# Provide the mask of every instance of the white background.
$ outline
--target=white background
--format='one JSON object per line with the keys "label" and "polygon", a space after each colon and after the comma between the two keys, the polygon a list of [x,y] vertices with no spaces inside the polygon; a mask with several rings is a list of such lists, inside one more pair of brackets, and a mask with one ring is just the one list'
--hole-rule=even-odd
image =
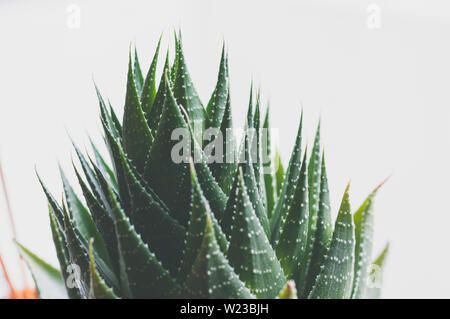
{"label": "white background", "polygon": [[[87,133],[100,142],[100,125],[93,85],[93,77],[121,115],[124,101],[128,48],[135,41],[140,52],[141,63],[146,71],[159,35],[164,31],[163,46],[173,46],[173,28],[182,28],[188,67],[201,98],[206,104],[216,81],[222,38],[229,48],[233,111],[237,127],[243,125],[251,77],[261,87],[265,98],[271,98],[272,125],[279,129],[279,146],[286,165],[296,132],[301,106],[305,112],[305,140],[311,145],[316,123],[321,114],[334,215],[346,184],[351,179],[351,200],[355,209],[372,189],[389,174],[393,176],[379,193],[376,202],[375,251],[379,251],[388,240],[391,244],[384,285],[384,297],[393,298],[423,297],[450,297],[449,198],[450,161],[449,142],[450,7],[447,1],[364,1],[235,1],[24,1],[0,0],[0,151],[21,241],[38,254],[56,265],[48,222],[46,201],[35,176],[35,166],[57,198],[62,192],[57,167],[58,160],[75,183],[71,169],[72,152],[66,129],[80,145],[87,145]],[[15,280],[20,284],[13,253],[3,197],[0,197],[0,251],[7,258]],[[69,29],[67,22],[69,14],[66,10],[72,2],[81,8],[80,29]],[[374,2],[380,8],[381,28],[369,29],[367,7]]]}

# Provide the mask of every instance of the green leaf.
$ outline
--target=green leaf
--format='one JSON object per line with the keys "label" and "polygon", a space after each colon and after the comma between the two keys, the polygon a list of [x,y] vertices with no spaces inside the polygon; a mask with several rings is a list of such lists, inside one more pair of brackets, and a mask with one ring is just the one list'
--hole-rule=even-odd
{"label": "green leaf", "polygon": [[98,88],[94,82],[94,85],[99,103],[100,112],[101,118],[106,124],[110,130],[115,139],[121,137],[122,133],[120,125],[118,126],[117,125],[114,119],[112,118],[113,111],[112,107],[110,107],[110,112],[107,111],[106,105],[102,96]]}
{"label": "green leaf", "polygon": [[[50,204],[48,205],[49,211],[50,226],[51,228],[52,236],[57,256],[60,266],[63,281],[67,282],[69,275],[67,271],[69,264],[69,254],[67,248],[67,244],[63,233],[54,214],[54,212]],[[66,286],[65,286],[67,294],[71,299],[80,299],[79,291],[76,289],[70,289]]]}
{"label": "green leaf", "polygon": [[308,281],[306,289],[304,291],[304,295],[307,296],[311,290],[314,283],[320,271],[320,268],[323,263],[332,238],[333,232],[332,220],[330,210],[330,198],[328,186],[328,182],[325,164],[324,153],[322,157],[320,184],[319,207],[317,223],[317,228],[315,234],[315,239],[308,276]]}
{"label": "green leaf", "polygon": [[306,297],[309,292],[308,290],[307,278],[310,266],[314,248],[316,237],[317,221],[318,217],[320,193],[320,178],[321,166],[320,162],[321,158],[320,151],[320,121],[319,121],[312,151],[308,167],[308,186],[309,208],[308,235],[305,250],[306,252],[304,257],[305,261],[303,267],[304,268],[299,279],[298,280],[304,284],[298,286],[299,295]]}
{"label": "green leaf", "polygon": [[278,149],[276,147],[274,159],[275,168],[275,172],[276,192],[276,196],[277,200],[281,192],[284,181],[284,178],[285,174],[283,166]]}
{"label": "green leaf", "polygon": [[91,147],[93,151],[94,155],[97,165],[102,173],[104,177],[106,177],[108,181],[113,187],[115,191],[118,191],[118,187],[115,175],[113,171],[107,163],[91,139],[90,138]]}
{"label": "green leaf", "polygon": [[223,150],[222,155],[221,162],[217,161],[209,164],[210,169],[215,179],[225,194],[228,196],[231,190],[233,184],[233,180],[237,167],[237,160],[235,150],[236,147],[233,129],[230,98],[230,93],[228,90],[228,93],[225,110],[222,118],[222,122],[220,126],[220,132],[222,137],[222,141],[221,145]]}
{"label": "green leaf", "polygon": [[[157,47],[155,52],[148,72],[146,77],[142,91],[141,100],[142,109],[145,115],[150,113],[156,94],[156,85],[155,78],[158,58],[159,54],[160,46],[162,34],[159,39]],[[148,122],[148,116],[146,116],[147,120]]]}
{"label": "green leaf", "polygon": [[252,159],[252,155],[250,151],[252,143],[249,136],[248,131],[245,137],[243,150],[245,154],[245,162],[240,164],[244,175],[244,181],[247,188],[248,194],[254,210],[257,216],[260,221],[263,228],[268,237],[270,235],[270,230],[269,221],[264,206],[263,200],[260,195],[261,195],[258,188],[258,183],[251,163]]}
{"label": "green leaf", "polygon": [[39,296],[44,299],[66,299],[67,295],[64,283],[62,279],[61,274],[58,270],[53,267],[45,262],[37,256],[23,246],[19,243],[15,242],[19,250],[20,254],[27,264],[33,276],[34,281],[38,290]]}
{"label": "green leaf", "polygon": [[359,299],[364,297],[367,286],[368,279],[371,263],[370,259],[372,255],[373,225],[373,203],[375,195],[384,182],[383,182],[369,195],[360,207],[355,213],[353,217],[355,226],[355,237],[356,241],[355,250],[354,280],[353,287],[352,298]]}
{"label": "green leaf", "polygon": [[315,299],[345,299],[350,298],[352,289],[354,266],[354,258],[355,240],[354,227],[350,207],[348,190],[349,184],[345,191],[344,195],[335,225],[333,236],[324,263],[310,294],[308,298]]}
{"label": "green leaf", "polygon": [[249,103],[247,113],[247,126],[248,128],[252,128],[254,127],[253,122],[254,113],[253,108],[253,78],[252,80],[250,90]]}
{"label": "green leaf", "polygon": [[280,299],[296,299],[298,298],[297,293],[297,291],[295,283],[293,280],[289,280],[284,287],[280,293],[277,298]]}
{"label": "green leaf", "polygon": [[199,97],[190,77],[185,61],[182,45],[181,35],[179,36],[177,49],[178,57],[178,63],[175,80],[173,86],[173,93],[177,103],[181,105],[186,110],[194,130],[197,141],[201,144],[204,130],[205,130],[206,120],[206,112]]}
{"label": "green leaf", "polygon": [[155,253],[157,257],[162,263],[172,274],[176,274],[181,258],[184,244],[186,229],[170,216],[166,206],[161,203],[158,197],[156,199],[154,193],[148,191],[149,187],[141,183],[138,179],[137,172],[130,164],[125,155],[121,149],[122,162],[131,196],[131,210],[129,214],[137,232],[141,235],[144,242],[148,245],[150,250]]}
{"label": "green leaf", "polygon": [[153,141],[153,137],[151,133],[143,112],[136,87],[136,84],[133,75],[132,59],[130,53],[129,62],[127,88],[123,121],[123,143],[125,151],[139,172],[143,172],[144,166]]}
{"label": "green leaf", "polygon": [[125,175],[124,169],[122,165],[122,161],[120,153],[120,146],[119,148],[120,141],[119,139],[115,139],[111,131],[107,126],[104,120],[102,120],[102,125],[104,130],[106,143],[111,157],[115,173],[117,179],[120,197],[120,203],[124,209],[129,209],[130,205],[130,196]]}
{"label": "green leaf", "polygon": [[113,290],[109,287],[101,277],[96,268],[93,251],[94,250],[93,245],[93,238],[89,242],[89,252],[90,270],[91,278],[90,280],[91,284],[90,293],[90,297],[94,299],[116,299],[118,298],[115,294]]}
{"label": "green leaf", "polygon": [[109,111],[112,122],[118,134],[118,137],[122,138],[123,128],[110,102],[109,103]]}
{"label": "green leaf", "polygon": [[193,144],[193,151],[192,155],[194,159],[194,163],[198,178],[199,183],[203,190],[204,196],[208,201],[214,215],[219,217],[223,215],[227,202],[227,197],[222,190],[212,174],[207,164],[207,159],[199,144],[194,137],[194,133],[189,121],[188,123],[189,128],[191,135],[191,140]]}
{"label": "green leaf", "polygon": [[190,167],[191,177],[191,200],[190,217],[186,239],[186,245],[184,251],[184,256],[181,263],[179,275],[179,278],[184,279],[191,270],[200,249],[205,228],[207,216],[207,213],[209,213],[218,244],[222,253],[226,254],[229,244],[218,223],[211,211],[209,204],[204,195],[198,181],[193,162],[191,161]]}
{"label": "green leaf", "polygon": [[110,213],[106,210],[92,193],[82,178],[75,166],[74,165],[74,169],[85,199],[93,220],[97,228],[103,239],[109,254],[112,265],[116,273],[119,273],[118,255],[117,244],[117,239],[115,235],[114,226],[113,216],[111,207],[109,207]]}
{"label": "green leaf", "polygon": [[83,237],[85,241],[89,241],[90,238],[94,238],[95,241],[94,246],[96,252],[102,260],[106,262],[111,268],[112,266],[107,249],[103,240],[95,225],[89,212],[78,198],[70,184],[61,168],[60,167],[60,172],[63,184],[66,199],[70,215],[74,222],[78,230]]}
{"label": "green leaf", "polygon": [[266,110],[265,118],[264,116],[263,131],[266,139],[266,143],[262,143],[262,150],[264,175],[264,183],[266,194],[267,205],[266,209],[268,214],[269,221],[270,220],[277,194],[276,191],[274,166],[273,165],[271,151],[271,147],[269,117],[269,104]]}
{"label": "green leaf", "polygon": [[229,250],[228,251],[228,258],[231,264],[239,275],[240,279],[244,282],[251,292],[259,298],[272,298],[276,297],[285,284],[286,280],[284,274],[262,226],[253,209],[244,184],[242,170],[239,168],[238,185],[236,196],[236,203],[233,214],[234,218]]}
{"label": "green leaf", "polygon": [[117,193],[116,189],[112,186],[110,182],[108,182],[103,174],[100,169],[90,157],[89,156],[89,161],[93,169],[94,174],[95,172],[95,177],[99,186],[100,186],[101,191],[100,196],[101,194],[101,197],[96,199],[101,203],[103,203],[103,207],[104,207],[111,217],[113,216],[111,207],[112,203],[111,199],[109,197],[109,188],[111,187],[115,193]]}
{"label": "green leaf", "polygon": [[261,131],[260,104],[261,104],[260,99],[260,93],[258,90],[254,117],[253,121],[255,132],[255,136],[252,138],[256,138],[256,160],[253,164],[253,168],[257,185],[263,205],[266,209],[267,205],[266,193],[264,181],[264,175],[262,159]]}
{"label": "green leaf", "polygon": [[295,186],[299,177],[301,164],[301,155],[302,157],[301,149],[302,133],[303,111],[302,112],[299,127],[293,151],[292,152],[281,192],[273,212],[270,226],[271,236],[271,244],[275,246],[278,241],[279,233],[283,226],[285,215],[291,205],[292,198],[294,198]]}
{"label": "green leaf", "polygon": [[96,174],[83,154],[72,140],[73,146],[75,150],[83,171],[89,185],[94,195],[100,202],[104,208],[110,211],[109,204],[101,185],[100,180],[101,176]]}
{"label": "green leaf", "polygon": [[149,126],[152,131],[155,132],[158,130],[158,125],[159,125],[164,106],[165,102],[165,98],[167,93],[167,89],[166,87],[164,78],[165,74],[169,72],[169,51],[167,51],[166,56],[165,63],[161,77],[158,89],[150,110],[145,114]]}
{"label": "green leaf", "polygon": [[[242,170],[247,191],[254,210],[266,234],[269,236],[270,232],[269,223],[266,212],[263,205],[257,185],[251,161],[249,132],[247,129],[240,148],[240,162],[239,166]],[[233,222],[234,215],[233,214],[236,203],[236,196],[229,196],[224,214],[219,220],[224,231],[227,236],[231,236],[231,229]],[[235,175],[232,189],[230,194],[237,194],[239,173],[237,171]]]}
{"label": "green leaf", "polygon": [[63,203],[64,223],[65,227],[64,232],[66,239],[67,247],[69,254],[69,259],[74,281],[73,282],[74,286],[69,288],[73,289],[78,289],[81,296],[87,296],[89,293],[89,261],[88,256],[83,248],[81,236],[77,231],[76,228],[67,212],[64,204]]}
{"label": "green leaf", "polygon": [[298,288],[306,283],[300,280],[303,276],[305,262],[307,235],[308,237],[308,222],[309,218],[308,201],[307,176],[306,169],[306,151],[297,181],[293,198],[287,212],[286,220],[280,233],[279,240],[276,247],[276,252],[287,279],[294,279]]}
{"label": "green leaf", "polygon": [[370,276],[371,281],[371,285],[366,288],[366,294],[363,298],[370,299],[376,299],[380,298],[381,294],[381,288],[383,277],[383,269],[385,264],[389,249],[389,243],[387,243],[385,247],[378,257],[373,261]]}
{"label": "green leaf", "polygon": [[220,65],[219,70],[217,83],[215,88],[209,101],[206,109],[208,116],[208,127],[218,128],[222,124],[228,97],[229,86],[228,71],[228,63],[227,56],[225,52],[225,43],[223,43]]}
{"label": "green leaf", "polygon": [[[151,150],[148,164],[145,173],[145,179],[149,185],[169,208],[172,215],[177,220],[186,227],[189,217],[190,192],[185,190],[190,190],[190,182],[188,162],[191,150],[190,135],[187,125],[175,100],[166,76],[167,97],[166,96],[164,109],[152,149]],[[180,163],[175,163],[172,157],[172,153],[176,148],[178,144],[182,145],[187,144],[188,151],[182,154]],[[172,139],[172,133],[177,129],[181,132],[182,140],[179,142]],[[174,137],[179,139],[179,136]]]}
{"label": "green leaf", "polygon": [[183,288],[186,297],[193,298],[229,299],[244,298],[248,299],[254,297],[239,278],[220,249],[214,231],[211,218],[208,210],[206,214],[205,230],[200,249],[191,271],[188,275]]}
{"label": "green leaf", "polygon": [[[89,286],[90,282],[89,273],[88,240],[86,240],[80,232],[72,218],[67,212],[65,205],[63,205],[64,221],[65,226],[64,231],[66,237],[70,260],[71,264],[74,264],[80,268],[80,281],[78,287],[82,295],[86,297],[89,293]],[[119,282],[110,263],[102,257],[103,256],[96,251],[94,251],[95,259],[100,272],[110,286],[114,287],[117,290],[119,286]]]}
{"label": "green leaf", "polygon": [[52,209],[55,217],[60,228],[60,229],[64,229],[64,216],[62,208],[55,199],[49,191],[41,179],[39,175],[36,170],[36,175],[41,186],[47,199],[48,203]]}
{"label": "green leaf", "polygon": [[[178,39],[176,31],[174,31],[175,49],[175,55],[174,62],[171,68],[170,69],[170,73],[168,74],[170,82],[173,83],[175,81],[177,74],[179,62],[179,51],[180,41],[178,41]],[[180,38],[181,40],[181,36],[180,34]]]}
{"label": "green leaf", "polygon": [[144,84],[144,80],[140,65],[138,58],[137,48],[135,46],[134,54],[135,52],[134,67],[133,72],[134,78],[136,85],[137,92],[139,96],[141,96],[142,90]]}
{"label": "green leaf", "polygon": [[145,244],[128,219],[111,191],[110,195],[114,202],[113,211],[115,215],[115,227],[118,241],[120,256],[122,293],[127,297],[132,298],[173,298],[179,296],[179,288],[175,281]]}

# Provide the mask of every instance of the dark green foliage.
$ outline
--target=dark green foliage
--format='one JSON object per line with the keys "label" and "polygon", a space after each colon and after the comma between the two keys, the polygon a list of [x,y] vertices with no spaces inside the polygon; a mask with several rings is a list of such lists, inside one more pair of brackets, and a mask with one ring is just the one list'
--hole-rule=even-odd
{"label": "dark green foliage", "polygon": [[308,227],[309,215],[307,191],[306,159],[304,159],[301,167],[297,185],[295,185],[295,194],[287,213],[286,220],[280,233],[279,240],[276,247],[277,256],[280,260],[282,266],[288,279],[295,279],[297,287],[303,285],[305,282],[300,280],[303,275],[305,265],[306,247],[308,236]]}
{"label": "dark green foliage", "polygon": [[254,298],[250,292],[245,286],[236,274],[221,251],[217,242],[213,228],[211,219],[207,211],[206,217],[205,230],[200,249],[193,266],[184,284],[184,292],[187,297],[194,298],[211,298],[215,299],[226,298]]}
{"label": "dark green foliage", "polygon": [[240,168],[238,178],[238,184],[236,196],[236,202],[233,213],[234,218],[228,255],[231,264],[239,275],[240,279],[245,282],[248,288],[259,298],[275,298],[281,290],[286,281],[283,271],[270,244],[266,234],[251,204],[244,181],[242,171]]}
{"label": "dark green foliage", "polygon": [[328,182],[326,171],[324,155],[323,154],[322,159],[320,182],[319,209],[318,213],[317,226],[315,233],[315,238],[314,242],[306,287],[306,291],[310,291],[320,270],[321,265],[322,265],[330,243],[333,231],[332,224],[330,201],[329,195]]}
{"label": "dark green foliage", "polygon": [[153,141],[153,137],[144,115],[139,98],[139,94],[136,88],[136,84],[133,75],[133,69],[130,55],[128,74],[127,90],[125,102],[125,108],[123,122],[123,141],[124,149],[130,159],[139,171],[143,172],[148,153]]}
{"label": "dark green foliage", "polygon": [[349,184],[345,191],[334,229],[332,240],[320,272],[309,296],[311,298],[326,298],[339,299],[350,298],[354,274],[354,259],[355,239],[354,226],[351,213],[348,192]]}
{"label": "dark green foliage", "polygon": [[299,178],[301,163],[302,151],[301,153],[302,133],[303,111],[302,112],[299,127],[294,147],[287,170],[286,175],[284,178],[284,182],[279,195],[278,200],[271,215],[270,227],[271,233],[271,242],[273,245],[277,244],[280,232],[283,226],[286,214],[293,198],[295,187]]}
{"label": "dark green foliage", "polygon": [[[277,148],[272,158],[270,135],[264,135],[270,128],[268,107],[263,119],[261,94],[251,88],[244,133],[238,151],[234,140],[227,51],[223,46],[216,85],[205,110],[187,70],[180,34],[175,34],[175,60],[171,63],[167,52],[159,84],[155,81],[160,48],[159,41],[146,77],[142,73],[136,50],[130,54],[123,121],[119,120],[111,105],[107,104],[96,87],[104,139],[110,158],[105,157],[91,141],[93,156],[86,155],[73,143],[78,160],[73,166],[84,198],[80,197],[62,172],[64,195],[62,203],[58,203],[39,178],[49,205],[51,230],[61,270],[61,274],[21,246],[21,251],[33,272],[41,297],[60,296],[74,298],[200,298],[359,298],[379,296],[379,287],[367,284],[374,269],[381,269],[387,250],[371,265],[374,190],[352,218],[347,189],[333,231],[328,183],[324,156],[321,152],[319,124],[310,158],[302,148],[302,113],[293,150],[285,173]],[[204,141],[201,135],[211,127],[215,129]],[[73,280],[73,269],[79,270],[77,280]]]}

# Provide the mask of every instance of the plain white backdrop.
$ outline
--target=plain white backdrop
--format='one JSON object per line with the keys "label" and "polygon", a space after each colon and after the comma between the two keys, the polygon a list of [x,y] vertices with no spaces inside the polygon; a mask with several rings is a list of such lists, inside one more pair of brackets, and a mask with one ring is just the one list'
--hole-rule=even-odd
{"label": "plain white backdrop", "polygon": [[[351,178],[351,201],[355,209],[372,189],[387,176],[392,174],[390,181],[382,188],[376,200],[375,249],[377,253],[389,240],[391,249],[385,273],[383,296],[388,298],[449,297],[450,270],[450,211],[449,207],[450,153],[450,61],[450,6],[447,1],[379,0],[325,1],[48,1],[0,0],[0,151],[21,242],[57,266],[49,228],[46,201],[35,176],[35,167],[57,198],[62,192],[57,166],[58,160],[76,184],[71,168],[72,149],[66,131],[81,145],[88,145],[87,134],[101,144],[101,134],[93,78],[121,115],[124,101],[129,42],[137,43],[143,68],[147,70],[159,36],[163,32],[163,46],[173,46],[172,30],[181,26],[189,71],[201,98],[206,103],[216,82],[222,39],[226,41],[229,52],[233,112],[236,126],[244,123],[251,77],[261,88],[265,99],[271,98],[272,126],[279,129],[279,146],[285,165],[292,147],[302,105],[305,113],[305,143],[311,144],[317,120],[321,115],[334,217],[346,184]],[[8,259],[10,269],[17,274],[4,201],[0,196],[0,251]],[[79,8],[80,19],[70,19]]]}

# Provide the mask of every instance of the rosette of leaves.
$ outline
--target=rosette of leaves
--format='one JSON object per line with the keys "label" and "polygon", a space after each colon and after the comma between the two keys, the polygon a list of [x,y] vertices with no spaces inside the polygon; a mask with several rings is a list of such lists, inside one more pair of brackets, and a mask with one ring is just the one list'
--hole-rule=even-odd
{"label": "rosette of leaves", "polygon": [[[111,105],[105,101],[96,87],[105,142],[109,153],[109,160],[93,145],[91,154],[85,154],[74,144],[79,165],[73,165],[83,197],[79,196],[61,170],[64,194],[62,202],[55,199],[41,181],[49,206],[50,223],[61,271],[57,282],[66,287],[67,297],[74,298],[361,298],[375,295],[369,280],[372,262],[373,203],[375,190],[352,216],[349,199],[349,188],[345,190],[336,221],[332,221],[325,159],[320,143],[320,123],[311,152],[302,149],[302,114],[296,139],[286,171],[281,167],[278,152],[271,156],[270,135],[263,144],[263,129],[269,129],[269,112],[262,116],[260,94],[251,92],[244,133],[239,146],[234,139],[231,106],[227,51],[223,46],[216,85],[206,106],[202,103],[191,80],[182,47],[181,34],[175,35],[175,58],[171,64],[167,53],[158,82],[156,73],[160,52],[159,42],[146,76],[142,73],[137,54],[130,54],[123,120],[119,119]],[[181,136],[173,133],[182,128],[189,139],[187,151],[179,148]],[[40,292],[45,290],[45,270],[35,276]],[[173,151],[184,153],[180,162],[173,159]],[[209,128],[216,128],[216,134],[210,134]],[[203,138],[207,134],[207,144]]]}

